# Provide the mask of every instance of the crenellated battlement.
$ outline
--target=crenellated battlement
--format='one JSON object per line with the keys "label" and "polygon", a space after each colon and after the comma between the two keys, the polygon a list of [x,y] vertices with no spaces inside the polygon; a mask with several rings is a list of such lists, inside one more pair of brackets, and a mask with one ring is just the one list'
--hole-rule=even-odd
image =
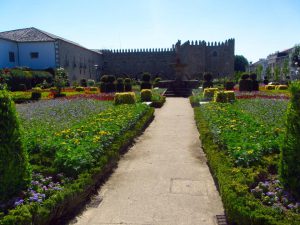
{"label": "crenellated battlement", "polygon": [[144,48],[142,49],[119,49],[105,50],[101,50],[102,53],[109,54],[121,54],[138,53],[169,53],[174,52],[174,48]]}
{"label": "crenellated battlement", "polygon": [[222,42],[207,42],[203,40],[202,41],[200,40],[194,40],[190,41],[190,40],[187,41],[183,44],[180,46],[196,46],[211,47],[215,47],[228,46],[232,44],[234,44],[234,39],[232,38],[225,40],[225,43],[224,41]]}

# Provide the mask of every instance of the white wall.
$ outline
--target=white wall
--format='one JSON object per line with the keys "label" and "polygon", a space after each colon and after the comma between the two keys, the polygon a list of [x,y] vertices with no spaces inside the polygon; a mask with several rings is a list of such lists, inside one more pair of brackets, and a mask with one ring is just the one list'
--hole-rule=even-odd
{"label": "white wall", "polygon": [[[18,50],[17,43],[11,41],[3,40],[5,39],[0,39],[0,68],[11,68],[17,66],[18,66]],[[15,56],[15,62],[9,62],[9,52],[14,52]]]}
{"label": "white wall", "polygon": [[[26,43],[18,43],[19,47],[19,61],[20,59],[19,65],[29,67],[33,69],[45,69],[50,67],[55,68],[55,49],[54,42],[28,42]],[[38,58],[31,59],[31,52],[38,52],[39,56]]]}

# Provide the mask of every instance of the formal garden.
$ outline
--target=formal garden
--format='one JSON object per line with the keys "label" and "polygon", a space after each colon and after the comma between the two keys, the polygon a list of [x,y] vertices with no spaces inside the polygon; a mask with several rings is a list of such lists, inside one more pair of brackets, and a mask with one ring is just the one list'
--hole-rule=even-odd
{"label": "formal garden", "polygon": [[[165,90],[157,88],[152,89],[155,82],[150,81],[150,75],[146,73],[140,85],[133,85],[133,81],[129,78],[115,80],[114,76],[103,76],[101,82],[97,85],[93,80],[81,81],[80,85],[69,86],[67,74],[62,69],[58,69],[53,77],[47,72],[35,72],[17,69],[1,71],[0,106],[0,124],[1,128],[0,139],[0,224],[52,224],[58,222],[75,210],[78,205],[85,202],[117,164],[119,157],[152,120],[154,116],[154,107],[162,107],[166,98],[162,95]],[[36,76],[40,77],[38,82]]]}
{"label": "formal garden", "polygon": [[210,77],[204,83],[205,90],[195,90],[190,98],[191,103],[194,108],[195,118],[203,148],[207,156],[209,165],[218,185],[228,220],[231,224],[300,224],[300,185],[299,156],[300,136],[299,117],[300,113],[299,106],[300,82],[295,82],[288,85],[259,85],[254,74],[250,76],[246,74],[237,86],[228,82],[222,87],[213,87]]}
{"label": "formal garden", "polygon": [[[17,224],[53,224],[61,222],[91,195],[117,164],[119,157],[154,118],[154,108],[161,108],[165,101],[164,93],[167,89],[159,88],[160,78],[152,79],[150,74],[144,73],[140,82],[127,78],[117,78],[112,75],[104,75],[98,83],[92,80],[82,80],[78,83],[69,84],[67,75],[63,69],[55,70],[55,77],[48,72],[30,71],[23,69],[1,70],[0,83],[0,179],[0,225]],[[228,221],[232,224],[300,224],[300,161],[299,157],[300,135],[299,119],[300,115],[300,82],[284,84],[262,84],[257,81],[257,75],[244,73],[237,85],[231,81],[215,84],[210,74],[205,74],[202,88],[194,89],[190,101],[194,109],[195,120],[200,134],[200,138],[212,173],[216,181],[223,203]]]}

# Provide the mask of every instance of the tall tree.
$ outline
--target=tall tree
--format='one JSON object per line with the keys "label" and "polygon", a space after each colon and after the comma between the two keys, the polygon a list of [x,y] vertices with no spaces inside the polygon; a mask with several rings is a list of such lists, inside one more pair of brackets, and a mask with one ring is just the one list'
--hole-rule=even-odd
{"label": "tall tree", "polygon": [[284,74],[285,78],[288,76],[289,76],[290,70],[289,65],[289,61],[290,60],[286,59],[283,64],[282,70],[283,76]]}
{"label": "tall tree", "polygon": [[256,68],[256,73],[258,77],[258,79],[261,79],[261,75],[262,75],[263,68],[262,64],[259,64]]}
{"label": "tall tree", "polygon": [[277,81],[277,83],[280,79],[280,73],[281,69],[277,64],[274,68],[274,81]]}
{"label": "tall tree", "polygon": [[243,56],[241,55],[235,55],[234,64],[234,70],[237,71],[245,72],[247,67],[249,64],[248,60]]}

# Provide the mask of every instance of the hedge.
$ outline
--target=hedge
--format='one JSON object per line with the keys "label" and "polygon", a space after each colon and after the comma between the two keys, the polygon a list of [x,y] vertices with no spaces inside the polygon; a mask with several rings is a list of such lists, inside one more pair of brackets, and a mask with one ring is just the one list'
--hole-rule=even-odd
{"label": "hedge", "polygon": [[[195,107],[194,110],[197,127],[200,135],[202,146],[208,160],[208,164],[215,179],[222,199],[228,221],[233,224],[240,225],[259,225],[263,224],[276,225],[293,225],[300,224],[300,216],[290,212],[283,213],[264,205],[249,192],[249,187],[248,185],[253,183],[255,178],[259,174],[251,168],[235,167],[234,163],[216,143],[212,134],[209,129],[208,124],[205,120],[201,111],[200,107]],[[261,167],[258,171],[264,171]]]}
{"label": "hedge", "polygon": [[51,197],[43,202],[43,204],[33,203],[29,205],[22,205],[10,211],[8,215],[0,219],[0,225],[48,225],[61,223],[72,214],[74,210],[78,210],[78,208],[82,208],[87,201],[88,196],[95,193],[95,191],[103,181],[112,171],[115,166],[116,166],[121,154],[127,149],[134,140],[135,137],[141,134],[146,127],[152,120],[154,116],[154,109],[149,107],[147,111],[132,128],[127,130],[124,134],[119,136],[111,145],[107,146],[108,151],[103,156],[96,166],[88,172],[83,173],[72,183],[64,187],[64,189],[51,196]]}

